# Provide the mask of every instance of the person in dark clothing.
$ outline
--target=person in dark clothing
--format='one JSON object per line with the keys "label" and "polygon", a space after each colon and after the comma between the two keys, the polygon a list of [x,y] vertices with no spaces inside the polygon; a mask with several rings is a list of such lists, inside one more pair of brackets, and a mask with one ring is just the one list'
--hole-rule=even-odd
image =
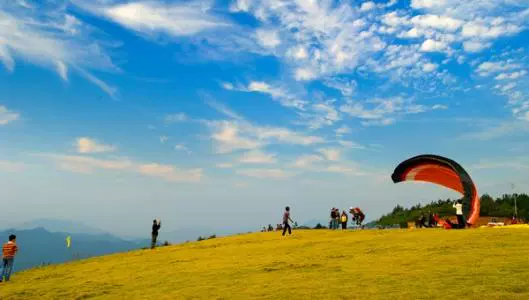
{"label": "person in dark clothing", "polygon": [[151,249],[153,249],[155,248],[158,235],[158,232],[161,227],[161,221],[153,220],[152,230],[152,234]]}
{"label": "person in dark clothing", "polygon": [[286,234],[287,228],[290,236],[292,232],[289,222],[293,222],[291,218],[290,217],[290,208],[288,205],[285,209],[285,211],[283,217],[283,231],[282,235],[284,236]]}
{"label": "person in dark clothing", "polygon": [[432,211],[429,211],[428,214],[428,227],[430,227],[431,228],[436,226],[434,219],[434,217]]}
{"label": "person in dark clothing", "polygon": [[426,219],[424,215],[422,213],[419,220],[420,228],[427,227],[426,223]]}

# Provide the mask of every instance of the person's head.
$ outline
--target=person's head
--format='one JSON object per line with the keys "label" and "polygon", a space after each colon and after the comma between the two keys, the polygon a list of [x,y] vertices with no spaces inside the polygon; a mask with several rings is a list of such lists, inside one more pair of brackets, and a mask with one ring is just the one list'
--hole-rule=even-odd
{"label": "person's head", "polygon": [[12,234],[9,236],[9,241],[14,241],[12,242],[16,241],[16,235]]}
{"label": "person's head", "polygon": [[153,224],[156,224],[157,222],[156,218],[154,221],[153,219]]}
{"label": "person's head", "polygon": [[290,207],[288,206],[286,206],[285,209],[286,211],[290,211]]}

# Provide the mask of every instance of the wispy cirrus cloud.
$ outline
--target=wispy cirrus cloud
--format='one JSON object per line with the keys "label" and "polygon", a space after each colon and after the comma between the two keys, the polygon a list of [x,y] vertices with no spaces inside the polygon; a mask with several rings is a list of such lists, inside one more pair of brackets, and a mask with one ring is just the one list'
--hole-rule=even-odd
{"label": "wispy cirrus cloud", "polygon": [[277,162],[276,155],[274,154],[269,154],[262,151],[256,150],[252,150],[254,151],[245,152],[238,160],[238,162],[245,164],[272,164]]}
{"label": "wispy cirrus cloud", "polygon": [[395,97],[383,99],[377,98],[366,101],[366,103],[371,104],[372,108],[367,108],[363,103],[350,101],[340,107],[340,111],[352,117],[363,120],[362,124],[366,126],[373,125],[390,125],[395,123],[397,119],[405,115],[422,113],[433,110],[443,109],[447,107],[440,105],[434,105],[430,107],[414,103],[413,99],[406,99],[402,97]]}
{"label": "wispy cirrus cloud", "polygon": [[145,176],[159,178],[169,182],[199,182],[203,176],[203,170],[199,168],[191,169],[183,169],[170,165],[155,163],[143,163],[134,161],[127,158],[115,158],[103,159],[86,156],[55,154],[42,153],[34,155],[53,161],[59,169],[70,172],[85,174],[92,174],[98,171],[110,171],[144,175]]}
{"label": "wispy cirrus cloud", "polygon": [[217,103],[211,107],[231,119],[230,120],[206,121],[202,121],[212,130],[211,138],[213,141],[217,153],[230,153],[240,150],[255,150],[271,144],[280,144],[309,146],[326,142],[322,137],[302,133],[294,131],[286,127],[262,126],[256,125],[247,120],[242,116],[223,105]]}
{"label": "wispy cirrus cloud", "polygon": [[16,112],[11,111],[6,107],[2,105],[0,105],[0,126],[7,125],[12,122],[16,121],[20,119],[20,114]]}
{"label": "wispy cirrus cloud", "polygon": [[260,179],[271,179],[282,180],[290,178],[296,175],[294,173],[285,171],[281,169],[238,169],[237,171],[236,169],[236,174],[244,176],[257,178]]}
{"label": "wispy cirrus cloud", "polygon": [[116,1],[94,1],[72,0],[77,6],[95,15],[100,16],[143,35],[152,36],[163,34],[176,37],[183,36],[191,36],[201,32],[232,26],[230,22],[210,12],[211,6],[205,1],[191,1],[180,3],[168,3],[152,1],[147,1],[128,2],[124,3]]}
{"label": "wispy cirrus cloud", "polygon": [[20,59],[39,66],[54,70],[63,81],[69,81],[69,73],[74,72],[95,84],[111,96],[115,97],[117,92],[116,88],[102,81],[91,72],[96,71],[119,72],[119,68],[112,63],[112,59],[105,49],[110,43],[103,44],[93,35],[94,29],[74,16],[68,13],[65,6],[54,2],[38,4],[34,7],[29,8],[16,1],[5,1],[0,4],[0,22],[2,26],[0,33],[0,59],[8,71],[15,71],[16,61]]}
{"label": "wispy cirrus cloud", "polygon": [[275,86],[269,83],[262,81],[250,81],[247,86],[241,85],[239,84],[235,85],[231,83],[223,83],[222,86],[225,89],[234,91],[254,93],[259,93],[269,95],[273,99],[278,102],[283,106],[289,108],[293,108],[303,110],[305,106],[308,102],[300,99],[300,98],[287,90],[285,87]]}
{"label": "wispy cirrus cloud", "polygon": [[100,142],[94,139],[86,137],[79,137],[81,138],[77,138],[76,143],[75,143],[78,153],[100,153],[113,152],[117,150],[116,146],[111,145],[107,145]]}

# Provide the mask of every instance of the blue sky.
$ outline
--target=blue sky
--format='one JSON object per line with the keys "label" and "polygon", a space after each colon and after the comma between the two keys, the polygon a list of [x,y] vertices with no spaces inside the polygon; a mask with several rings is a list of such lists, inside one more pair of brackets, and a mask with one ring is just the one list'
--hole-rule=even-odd
{"label": "blue sky", "polygon": [[527,175],[529,168],[529,73],[529,3],[524,0],[457,0],[367,1],[297,0],[169,1],[67,0],[41,1],[0,1],[0,188],[1,194],[0,227],[37,218],[70,218],[119,234],[138,235],[148,232],[149,219],[160,217],[168,230],[197,225],[237,229],[278,223],[284,205],[291,205],[297,221],[326,220],[329,207],[361,206],[371,220],[399,205],[407,205],[456,196],[445,189],[425,184],[392,185],[389,174],[400,161],[418,154],[433,153],[456,159],[471,173],[481,193],[499,194],[514,191],[528,192]]}

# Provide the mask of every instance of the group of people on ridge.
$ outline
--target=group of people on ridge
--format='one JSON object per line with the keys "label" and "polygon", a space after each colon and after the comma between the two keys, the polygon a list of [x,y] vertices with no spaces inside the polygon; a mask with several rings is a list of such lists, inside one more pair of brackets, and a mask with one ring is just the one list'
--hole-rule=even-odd
{"label": "group of people on ridge", "polygon": [[467,223],[464,216],[463,211],[463,203],[460,199],[453,203],[452,207],[456,210],[457,223],[453,223],[448,219],[441,221],[439,216],[436,212],[435,214],[430,211],[428,213],[428,218],[422,213],[419,218],[416,222],[416,227],[421,228],[429,228],[436,227],[441,224],[445,229],[463,229],[467,227]]}
{"label": "group of people on ridge", "polygon": [[[333,229],[334,230],[338,229],[340,224],[343,230],[347,229],[347,224],[349,220],[349,216],[344,209],[340,215],[340,210],[334,207],[331,209],[329,229]],[[349,212],[351,215],[352,223],[357,226],[362,226],[362,222],[363,222],[365,218],[365,214],[357,207],[350,207]]]}

